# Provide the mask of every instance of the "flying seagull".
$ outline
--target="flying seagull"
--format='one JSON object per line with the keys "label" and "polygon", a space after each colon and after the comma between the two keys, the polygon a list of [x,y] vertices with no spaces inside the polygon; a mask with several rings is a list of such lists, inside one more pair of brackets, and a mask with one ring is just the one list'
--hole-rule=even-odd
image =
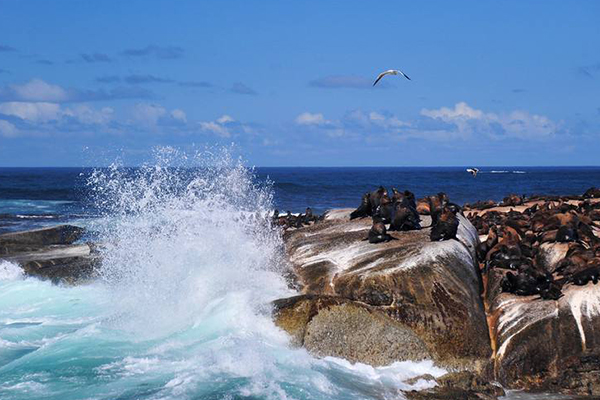
{"label": "flying seagull", "polygon": [[411,80],[406,74],[399,70],[388,70],[379,74],[377,78],[373,84],[374,87],[384,76],[389,75],[401,75],[405,77],[406,79]]}
{"label": "flying seagull", "polygon": [[476,176],[479,171],[479,169],[475,168],[468,168],[465,170],[473,175],[473,177],[477,177]]}

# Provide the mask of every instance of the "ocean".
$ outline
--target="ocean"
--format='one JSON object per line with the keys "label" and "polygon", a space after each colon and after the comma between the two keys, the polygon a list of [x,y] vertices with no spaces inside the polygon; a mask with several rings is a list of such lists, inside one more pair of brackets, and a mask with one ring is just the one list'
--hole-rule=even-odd
{"label": "ocean", "polygon": [[541,168],[507,167],[482,168],[476,179],[461,168],[249,168],[228,159],[217,166],[174,167],[160,163],[142,168],[67,169],[0,169],[0,233],[70,222],[90,228],[90,239],[102,243],[103,269],[98,281],[78,287],[59,286],[24,276],[16,265],[0,260],[0,400],[48,399],[54,400],[199,399],[399,399],[403,390],[431,387],[433,382],[422,379],[409,385],[406,380],[425,374],[439,376],[446,372],[429,361],[403,362],[377,368],[333,358],[318,359],[289,344],[289,338],[271,322],[269,302],[294,294],[282,277],[281,238],[250,216],[274,210],[302,212],[307,206],[320,213],[330,208],[358,206],[362,194],[380,185],[411,190],[418,196],[445,191],[456,204],[483,199],[500,200],[508,194],[581,194],[591,186],[600,186],[600,168]]}
{"label": "ocean", "polygon": [[[332,208],[355,207],[359,205],[362,194],[383,185],[389,189],[393,187],[414,192],[417,197],[443,192],[447,193],[453,202],[458,204],[490,199],[500,201],[505,196],[512,193],[528,195],[539,194],[553,195],[582,194],[590,186],[600,186],[600,167],[483,167],[475,179],[466,171],[466,167],[425,167],[319,168],[255,168],[253,172],[255,183],[272,182],[273,206],[281,211],[304,212],[307,206],[320,213]],[[87,184],[90,175],[98,169],[82,168],[0,168],[0,233],[65,222],[84,221],[98,216],[100,211],[91,197],[92,188]],[[193,176],[195,167],[177,171],[183,175]],[[133,175],[136,169],[125,169],[126,173]]]}

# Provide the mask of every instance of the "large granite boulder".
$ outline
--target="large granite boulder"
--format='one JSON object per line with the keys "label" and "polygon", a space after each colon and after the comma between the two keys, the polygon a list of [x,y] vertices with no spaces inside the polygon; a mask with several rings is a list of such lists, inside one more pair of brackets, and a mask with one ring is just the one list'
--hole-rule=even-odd
{"label": "large granite boulder", "polygon": [[287,232],[284,237],[288,255],[302,293],[311,296],[276,303],[276,320],[279,325],[293,334],[297,343],[320,356],[331,355],[375,365],[387,364],[396,360],[432,358],[441,365],[479,369],[487,362],[491,353],[488,329],[481,295],[482,285],[475,257],[475,248],[478,242],[477,232],[466,218],[459,216],[460,223],[457,240],[430,243],[429,236],[430,217],[424,217],[424,230],[391,233],[397,240],[379,244],[371,244],[364,240],[371,225],[370,219],[349,220],[350,210],[335,210],[329,213],[326,220],[311,226]]}

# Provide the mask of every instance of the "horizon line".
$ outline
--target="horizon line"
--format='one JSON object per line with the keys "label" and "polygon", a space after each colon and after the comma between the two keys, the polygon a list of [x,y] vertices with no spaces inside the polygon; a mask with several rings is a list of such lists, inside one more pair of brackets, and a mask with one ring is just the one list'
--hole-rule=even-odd
{"label": "horizon line", "polygon": [[[398,166],[385,165],[357,166],[350,166],[346,165],[340,166],[304,166],[300,165],[296,166],[248,166],[248,168],[463,168],[467,167],[488,168],[600,168],[600,165],[484,165],[466,164],[464,165],[436,165],[426,166],[420,165]],[[0,166],[0,169],[81,169],[106,168],[111,167],[107,165],[105,166]],[[119,168],[139,168],[145,165],[133,165],[119,166]],[[197,168],[202,166],[184,166],[180,168]]]}

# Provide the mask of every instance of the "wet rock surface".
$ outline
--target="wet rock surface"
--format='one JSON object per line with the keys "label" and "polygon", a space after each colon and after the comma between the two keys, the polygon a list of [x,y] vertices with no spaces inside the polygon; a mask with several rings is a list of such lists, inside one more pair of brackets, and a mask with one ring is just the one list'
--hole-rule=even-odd
{"label": "wet rock surface", "polygon": [[500,386],[492,383],[469,371],[462,371],[444,375],[436,380],[438,385],[434,388],[422,391],[416,391],[406,392],[406,398],[413,400],[447,400],[451,399],[478,400],[496,400],[500,396],[504,396],[505,392]]}
{"label": "wet rock surface", "polygon": [[66,245],[71,244],[83,237],[84,229],[76,226],[68,225],[60,225],[51,227],[26,231],[0,234],[0,256],[31,251],[35,251],[44,246],[55,245]]}
{"label": "wet rock surface", "polygon": [[0,259],[16,263],[21,267],[26,275],[49,280],[55,283],[75,284],[94,278],[100,261],[92,245],[84,243],[74,244],[84,235],[84,229],[69,225],[60,225],[53,227],[0,235]]}

